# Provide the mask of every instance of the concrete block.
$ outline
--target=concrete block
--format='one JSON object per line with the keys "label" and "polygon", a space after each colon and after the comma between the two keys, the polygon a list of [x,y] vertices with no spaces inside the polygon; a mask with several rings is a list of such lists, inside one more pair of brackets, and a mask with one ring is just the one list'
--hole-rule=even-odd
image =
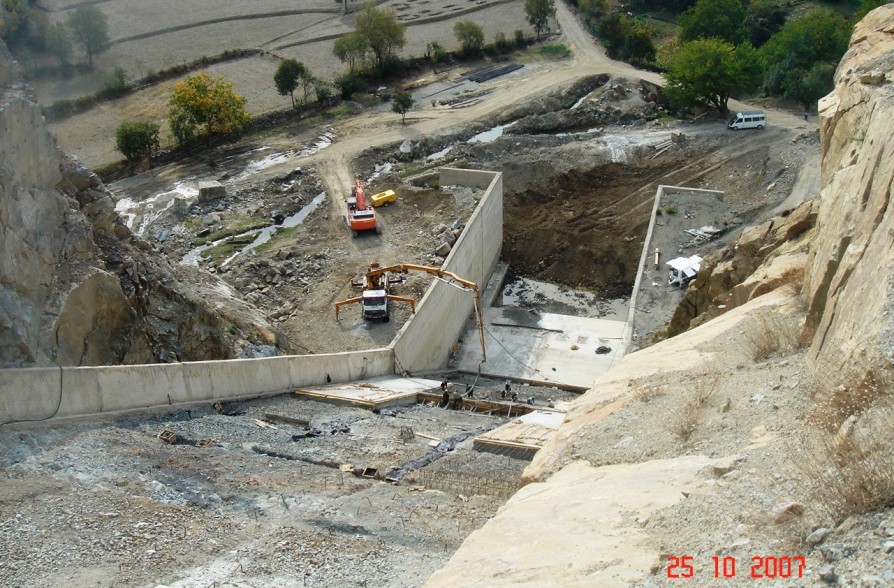
{"label": "concrete block", "polygon": [[102,393],[99,381],[99,368],[81,367],[62,367],[62,382],[63,398],[57,416],[61,417],[99,414],[103,412]]}
{"label": "concrete block", "polygon": [[339,383],[393,374],[394,370],[393,351],[388,348],[371,350],[328,354],[294,356],[290,356],[290,379],[292,388],[314,385],[321,385],[329,383]]}
{"label": "concrete block", "polygon": [[186,387],[183,379],[182,364],[157,364],[122,366],[106,366],[94,368],[78,368],[96,373],[96,377],[102,396],[102,412],[108,412],[175,404],[187,400]]}
{"label": "concrete block", "polygon": [[0,422],[42,419],[53,416],[59,403],[62,387],[61,368],[50,367],[48,368],[25,368],[0,370]]}
{"label": "concrete block", "polygon": [[235,360],[227,360],[203,362],[208,365],[211,382],[211,394],[214,399],[226,399],[261,394],[287,391],[291,388],[289,362],[289,357],[264,358]]}

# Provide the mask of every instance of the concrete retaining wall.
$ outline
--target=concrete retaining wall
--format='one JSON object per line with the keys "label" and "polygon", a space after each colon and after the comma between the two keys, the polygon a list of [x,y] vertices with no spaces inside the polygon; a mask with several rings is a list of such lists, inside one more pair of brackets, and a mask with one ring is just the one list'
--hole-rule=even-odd
{"label": "concrete retaining wall", "polygon": [[[415,373],[441,368],[446,365],[451,349],[466,326],[466,319],[474,309],[474,295],[440,281],[434,281],[417,307],[416,314],[399,332],[390,347],[394,349],[397,370]],[[441,185],[461,185],[486,188],[485,194],[444,263],[442,268],[477,284],[483,289],[499,259],[503,236],[503,202],[502,173],[495,172],[442,168],[440,180]]]}
{"label": "concrete retaining wall", "polygon": [[359,352],[236,360],[117,366],[9,369],[0,371],[0,422],[44,420],[50,418],[94,415],[169,405],[174,406],[192,403],[243,398],[289,391],[302,386],[326,384],[327,375],[332,382],[346,382],[393,373],[393,351],[386,348]]}

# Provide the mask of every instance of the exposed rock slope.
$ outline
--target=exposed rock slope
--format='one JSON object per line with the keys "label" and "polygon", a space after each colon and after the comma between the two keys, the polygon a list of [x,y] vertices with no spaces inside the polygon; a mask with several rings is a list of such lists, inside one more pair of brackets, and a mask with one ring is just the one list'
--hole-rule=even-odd
{"label": "exposed rock slope", "polygon": [[226,321],[189,286],[174,277],[174,271],[146,242],[136,238],[118,219],[111,196],[98,177],[73,158],[58,152],[39,108],[31,99],[5,46],[0,43],[0,245],[0,368],[42,365],[89,365],[234,358],[239,340],[226,330],[235,322],[235,332],[256,343],[276,344],[278,336],[245,308],[229,312]]}

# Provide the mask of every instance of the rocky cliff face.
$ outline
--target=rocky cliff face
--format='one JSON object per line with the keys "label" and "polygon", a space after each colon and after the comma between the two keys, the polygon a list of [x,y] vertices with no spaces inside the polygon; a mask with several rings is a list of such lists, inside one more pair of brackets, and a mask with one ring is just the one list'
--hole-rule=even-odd
{"label": "rocky cliff face", "polygon": [[891,122],[894,118],[894,6],[888,5],[872,12],[856,26],[849,49],[836,71],[836,90],[820,102],[822,150],[822,189],[816,234],[809,249],[804,291],[809,303],[807,326],[813,336],[808,356],[821,371],[842,383],[861,378],[866,371],[890,372],[894,363],[894,211],[890,207],[894,177],[894,143],[891,139]]}
{"label": "rocky cliff face", "polygon": [[197,292],[175,276],[174,269],[144,241],[137,238],[119,221],[111,196],[98,177],[73,158],[59,153],[38,106],[32,101],[5,46],[0,44],[0,275],[0,368],[42,365],[89,365],[234,358],[238,341],[228,329],[258,343],[277,344],[277,334],[247,312],[231,311],[225,321]]}

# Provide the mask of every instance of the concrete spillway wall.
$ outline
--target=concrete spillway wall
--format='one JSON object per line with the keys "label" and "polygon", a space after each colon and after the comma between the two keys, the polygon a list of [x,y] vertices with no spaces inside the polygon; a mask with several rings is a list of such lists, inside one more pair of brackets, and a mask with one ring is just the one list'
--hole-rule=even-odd
{"label": "concrete spillway wall", "polygon": [[[441,368],[447,363],[451,349],[465,328],[467,319],[474,310],[474,298],[472,294],[440,281],[435,281],[429,288],[417,307],[416,314],[399,332],[392,344],[398,371],[414,373]],[[482,290],[499,260],[503,236],[503,197],[502,174],[497,172],[442,168],[440,178],[441,185],[462,185],[486,189],[482,199],[457,240],[442,267],[464,279],[475,282]]]}
{"label": "concrete spillway wall", "polygon": [[[0,424],[113,413],[152,408],[248,398],[284,392],[307,386],[354,381],[405,371],[418,372],[443,367],[448,360],[450,349],[458,339],[474,306],[473,295],[436,280],[418,305],[416,314],[403,328],[388,348],[344,353],[181,363],[115,366],[26,368],[0,370]],[[444,168],[440,180],[443,185],[465,185],[486,189],[483,197],[442,267],[480,285],[486,282],[498,260],[502,242],[502,175],[498,173]]]}
{"label": "concrete spillway wall", "polygon": [[0,370],[0,422],[41,420],[55,418],[103,414],[162,406],[184,405],[222,400],[231,400],[289,391],[304,386],[326,384],[328,379],[333,382],[346,382],[393,373],[393,352],[388,348],[357,352],[236,360],[206,361],[183,363],[113,366],[29,368]]}

